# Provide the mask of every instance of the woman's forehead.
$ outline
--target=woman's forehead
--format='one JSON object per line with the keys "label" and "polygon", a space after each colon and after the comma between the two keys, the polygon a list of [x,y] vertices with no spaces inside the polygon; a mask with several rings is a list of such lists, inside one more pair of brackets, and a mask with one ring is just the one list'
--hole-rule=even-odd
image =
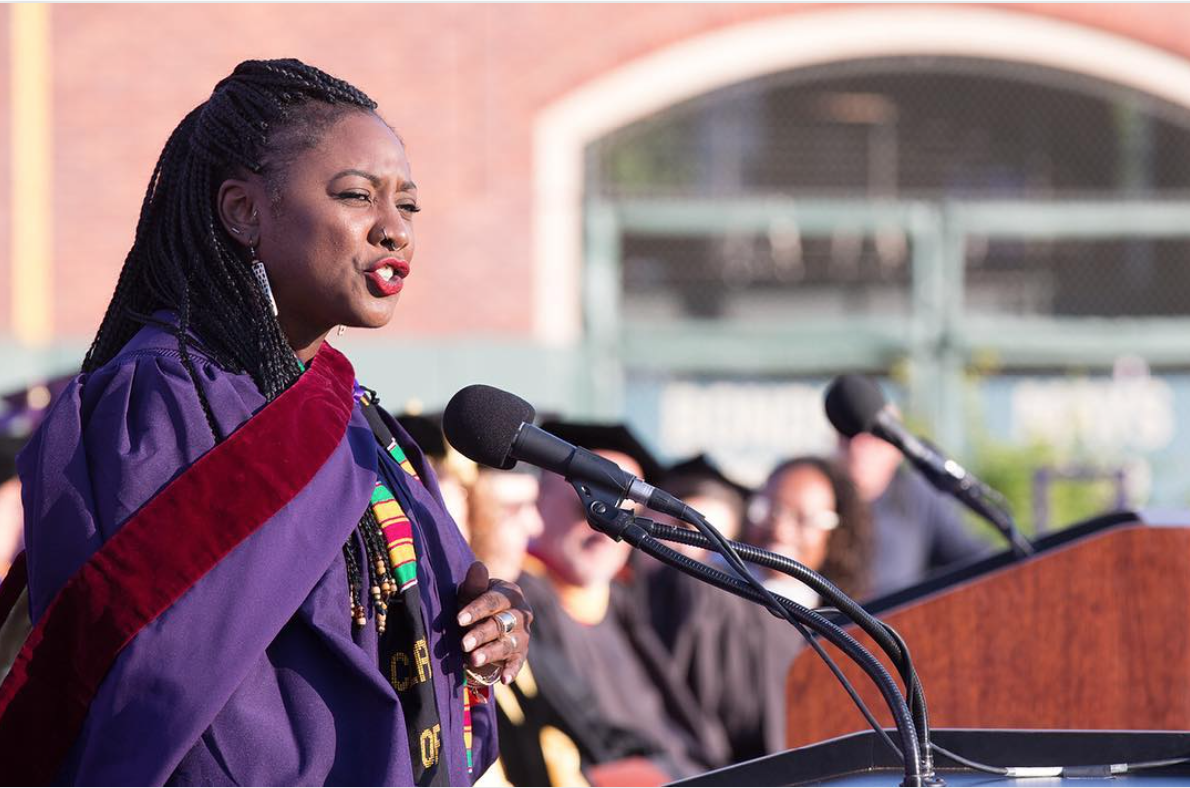
{"label": "woman's forehead", "polygon": [[384,180],[397,179],[412,184],[411,170],[403,143],[393,130],[373,113],[350,112],[336,122],[323,136],[318,145],[296,160],[294,165],[310,167],[325,178],[354,174],[358,177],[370,176]]}
{"label": "woman's forehead", "polygon": [[778,497],[794,497],[808,494],[829,495],[833,498],[833,488],[829,478],[818,469],[808,465],[796,467],[786,472],[779,481],[776,492]]}

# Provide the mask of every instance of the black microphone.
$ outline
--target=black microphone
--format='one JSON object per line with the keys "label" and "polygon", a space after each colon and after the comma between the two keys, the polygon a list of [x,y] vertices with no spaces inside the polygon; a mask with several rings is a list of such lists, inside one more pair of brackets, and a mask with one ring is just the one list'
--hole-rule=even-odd
{"label": "black microphone", "polygon": [[836,378],[827,389],[825,400],[826,415],[835,429],[849,439],[862,432],[867,432],[893,445],[938,489],[953,496],[970,509],[993,524],[1003,533],[1017,553],[1023,555],[1034,552],[1034,548],[1017,530],[1010,514],[987,500],[990,488],[955,461],[927,442],[911,434],[898,419],[891,404],[887,403],[876,383],[861,375],[844,375]]}
{"label": "black microphone", "polygon": [[452,397],[443,412],[443,431],[450,444],[462,454],[482,465],[504,470],[513,468],[518,460],[564,476],[568,481],[585,483],[619,495],[618,504],[628,499],[661,513],[680,518],[689,511],[685,503],[625,471],[613,462],[584,448],[577,447],[531,424],[536,414],[533,407],[518,396],[494,387],[478,384],[464,387]]}
{"label": "black microphone", "polygon": [[[614,463],[586,449],[575,446],[531,424],[536,412],[528,402],[506,391],[480,384],[464,387],[451,398],[443,413],[443,432],[453,448],[481,465],[509,471],[520,460],[560,475],[573,484],[583,500],[592,500],[587,521],[598,531],[631,544],[677,570],[758,603],[793,623],[832,666],[819,645],[802,627],[809,626],[853,659],[880,687],[901,735],[907,775],[920,775],[918,740],[909,733],[917,726],[896,685],[871,654],[827,620],[786,600],[780,602],[753,577],[729,543],[700,515],[678,499],[629,474]],[[608,512],[600,498],[618,494],[616,510],[625,498],[696,525],[710,547],[721,551],[738,578],[687,558],[658,544],[648,529],[657,525],[623,510]],[[872,619],[861,622],[882,646],[887,627]],[[870,721],[872,717],[862,701],[836,667],[835,673]],[[922,696],[914,673],[905,682],[914,686],[915,701]],[[897,651],[893,664],[909,660],[908,651]],[[852,606],[838,600],[845,613],[853,615]],[[921,785],[923,781],[907,777],[905,784]],[[802,567],[806,573],[826,583],[814,573]],[[920,709],[924,715],[924,697]]]}

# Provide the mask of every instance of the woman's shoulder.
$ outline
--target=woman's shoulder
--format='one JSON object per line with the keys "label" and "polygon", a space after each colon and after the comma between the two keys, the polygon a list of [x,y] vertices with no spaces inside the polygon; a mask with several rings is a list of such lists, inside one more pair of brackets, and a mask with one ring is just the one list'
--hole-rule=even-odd
{"label": "woman's shoulder", "polygon": [[[155,321],[147,323],[108,360],[96,369],[82,376],[82,381],[107,378],[121,370],[136,366],[146,360],[150,361],[149,369],[158,368],[163,370],[184,369],[183,355],[176,329],[171,324],[172,318],[169,313],[159,312],[154,315]],[[211,353],[194,336],[188,336],[186,353],[197,369],[207,372],[221,373],[229,376],[234,374],[223,369],[216,363]]]}
{"label": "woman's shoulder", "polygon": [[195,376],[186,369],[176,338],[164,328],[148,325],[101,367],[77,375],[54,400],[17,461],[22,480],[44,480],[68,467],[78,466],[82,478],[123,471],[129,479],[139,474],[154,476],[146,468],[185,465],[216,443],[195,384],[201,385],[212,415],[226,436],[262,407],[265,402],[249,376],[229,373],[200,351],[190,352]]}
{"label": "woman's shoulder", "polygon": [[[43,420],[16,460],[22,487],[34,615],[39,615],[62,584],[135,511],[215,443],[191,377],[182,362],[176,340],[163,329],[152,327],[144,329],[102,367],[77,375],[53,401]],[[191,358],[217,421],[228,433],[252,414],[259,393],[242,387],[235,377],[221,370],[203,354],[195,353]]]}
{"label": "woman's shoulder", "polygon": [[186,352],[195,374],[190,375],[177,335],[165,325],[147,324],[108,361],[98,368],[78,377],[80,406],[85,416],[105,402],[128,411],[130,416],[147,415],[162,406],[171,412],[201,410],[195,377],[219,422],[230,421],[232,429],[262,406],[265,400],[248,374],[229,371],[219,364],[198,340],[190,339]]}

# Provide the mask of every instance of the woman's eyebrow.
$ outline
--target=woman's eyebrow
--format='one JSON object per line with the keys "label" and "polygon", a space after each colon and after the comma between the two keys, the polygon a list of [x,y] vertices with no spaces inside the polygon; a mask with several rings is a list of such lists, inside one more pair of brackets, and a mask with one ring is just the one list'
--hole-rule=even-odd
{"label": "woman's eyebrow", "polygon": [[[362,177],[369,181],[375,187],[379,187],[382,183],[382,179],[378,176],[365,171],[353,168],[349,168],[332,175],[331,182],[340,178],[352,175]],[[398,187],[398,191],[415,191],[417,187],[412,181],[402,181]]]}
{"label": "woman's eyebrow", "polygon": [[374,186],[379,186],[381,183],[381,179],[375,175],[359,169],[350,168],[341,171],[333,175],[331,179],[333,181],[343,177],[352,175],[362,177],[369,181]]}

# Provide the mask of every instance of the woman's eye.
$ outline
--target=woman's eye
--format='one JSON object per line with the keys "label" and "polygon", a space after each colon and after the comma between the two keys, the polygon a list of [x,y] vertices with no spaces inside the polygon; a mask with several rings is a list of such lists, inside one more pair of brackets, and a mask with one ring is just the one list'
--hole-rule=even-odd
{"label": "woman's eye", "polygon": [[368,194],[360,192],[343,192],[338,195],[338,198],[349,201],[357,201],[366,203],[371,201],[370,197]]}
{"label": "woman's eye", "polygon": [[420,212],[421,208],[415,204],[409,203],[397,205],[399,209],[409,214],[415,214]]}

